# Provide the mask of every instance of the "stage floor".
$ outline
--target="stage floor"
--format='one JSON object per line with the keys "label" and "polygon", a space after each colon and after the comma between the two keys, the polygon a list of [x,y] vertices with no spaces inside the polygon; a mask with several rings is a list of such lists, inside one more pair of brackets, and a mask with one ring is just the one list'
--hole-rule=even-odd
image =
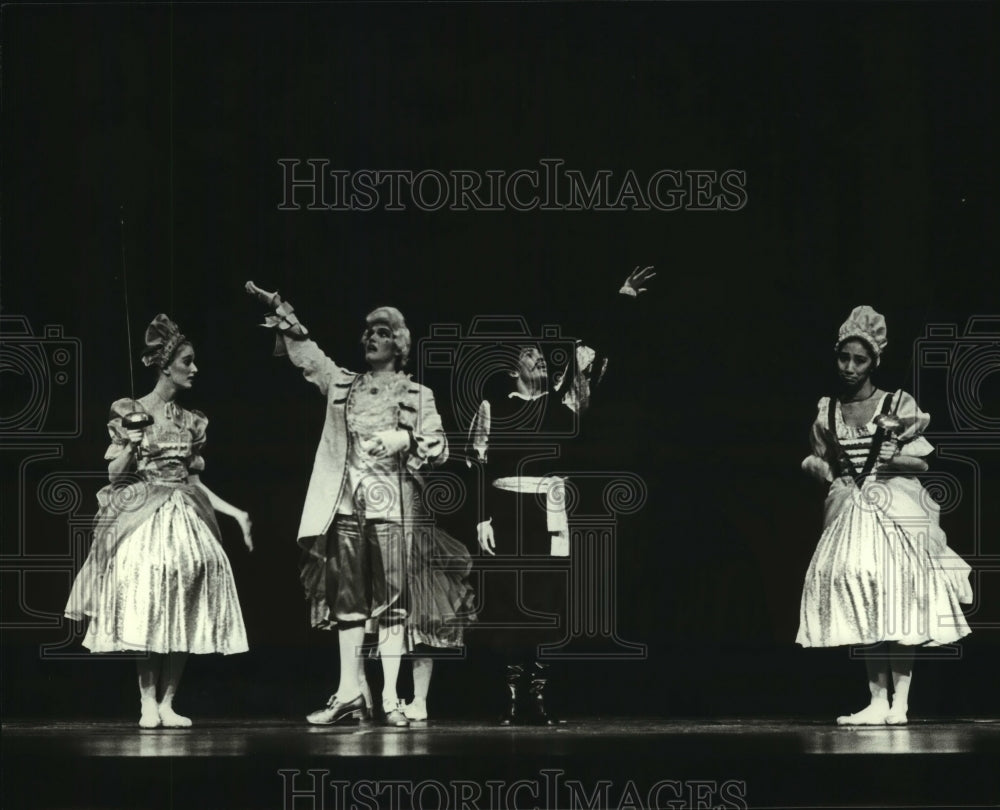
{"label": "stage floor", "polygon": [[828,722],[731,719],[709,721],[579,718],[551,728],[506,728],[474,722],[445,721],[413,724],[409,729],[386,728],[375,724],[344,726],[310,726],[302,720],[206,720],[189,729],[140,729],[132,722],[3,723],[5,754],[86,757],[211,757],[254,756],[325,757],[494,756],[501,749],[505,756],[646,755],[653,745],[659,750],[753,756],[763,750],[788,754],[994,754],[1000,766],[1000,720],[915,721],[903,727],[840,727]]}
{"label": "stage floor", "polygon": [[347,810],[366,807],[426,808],[605,807],[983,807],[1000,805],[1000,719],[917,720],[904,727],[839,727],[827,722],[765,719],[678,720],[587,718],[553,728],[502,728],[475,722],[441,721],[399,730],[377,726],[317,727],[290,720],[206,720],[187,730],[142,730],[130,722],[8,722],[3,724],[3,807],[88,808],[279,808],[283,810]]}

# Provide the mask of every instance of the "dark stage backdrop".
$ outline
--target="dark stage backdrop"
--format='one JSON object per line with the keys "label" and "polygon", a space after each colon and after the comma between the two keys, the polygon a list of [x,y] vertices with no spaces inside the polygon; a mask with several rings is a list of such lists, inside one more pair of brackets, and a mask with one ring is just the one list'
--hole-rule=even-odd
{"label": "dark stage backdrop", "polygon": [[[249,628],[250,654],[193,660],[181,699],[198,716],[299,716],[327,694],[337,665],[331,637],[310,630],[296,577],[295,532],[324,413],[323,401],[286,361],[272,358],[260,308],[241,291],[247,278],[285,294],[329,354],[358,369],[361,317],[377,304],[399,306],[418,340],[445,323],[467,330],[477,315],[521,315],[535,331],[554,323],[570,336],[613,335],[619,348],[585,432],[590,469],[633,472],[647,485],[646,506],[618,521],[617,630],[623,639],[648,645],[644,661],[574,663],[562,680],[564,709],[577,713],[832,716],[864,702],[864,668],[843,650],[801,650],[794,645],[801,581],[820,530],[823,490],[799,471],[817,398],[832,388],[835,330],[854,305],[869,303],[888,317],[889,345],[878,383],[918,389],[939,445],[967,441],[980,467],[942,458],[934,465],[958,480],[959,495],[942,519],[953,547],[965,556],[998,553],[997,462],[984,432],[1000,414],[1000,385],[986,372],[978,382],[980,425],[955,425],[953,368],[910,361],[929,323],[956,327],[937,340],[954,360],[959,347],[989,345],[989,336],[965,336],[968,318],[997,313],[997,8],[987,4],[827,4],[448,5],[4,6],[2,315],[25,317],[44,352],[70,341],[69,384],[40,380],[4,366],[3,519],[4,717],[133,717],[136,705],[131,664],[85,657],[59,616],[104,467],[107,405],[129,392],[121,249],[127,259],[135,356],[144,324],[164,310],[195,340],[200,377],[184,403],[210,415],[206,484],[253,515],[257,550],[248,557],[232,520],[220,519]],[[342,170],[541,170],[544,158],[591,176],[608,169],[615,190],[630,170],[643,181],[661,169],[745,172],[743,205],[734,211],[385,211],[319,211],[278,209],[285,193],[279,160],[314,158]],[[961,657],[919,663],[912,702],[921,715],[990,716],[1000,711],[995,681],[1000,635],[984,626],[961,645]],[[483,715],[500,695],[487,662],[441,665],[431,701],[438,715]],[[648,263],[659,271],[646,296],[622,315],[613,297],[629,269]],[[460,433],[447,370],[415,364],[415,375],[436,389],[448,429]],[[995,573],[978,579],[974,620],[997,622],[1000,591]],[[15,425],[41,386],[50,400],[45,424]],[[448,528],[473,543],[472,516],[461,509],[447,518]],[[147,370],[137,365],[137,395],[151,386]],[[60,490],[50,477],[63,472],[75,483]]]}

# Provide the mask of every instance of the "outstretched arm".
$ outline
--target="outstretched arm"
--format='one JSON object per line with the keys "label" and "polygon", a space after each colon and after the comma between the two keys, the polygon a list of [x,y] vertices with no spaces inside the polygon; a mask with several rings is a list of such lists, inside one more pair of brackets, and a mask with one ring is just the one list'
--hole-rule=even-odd
{"label": "outstretched arm", "polygon": [[631,330],[632,311],[625,313],[625,309],[631,310],[633,303],[621,303],[639,297],[648,290],[647,283],[656,276],[652,266],[637,267],[627,276],[616,297],[618,302],[608,316],[587,327],[589,346],[579,341],[567,367],[557,374],[554,386],[563,404],[578,414],[587,410],[594,390],[600,382],[610,362],[621,353]]}
{"label": "outstretched arm", "polygon": [[198,475],[194,474],[189,476],[189,481],[206,495],[213,509],[221,514],[232,517],[239,523],[247,549],[252,552],[254,548],[251,533],[252,524],[249,515],[246,511],[241,510],[225,501],[217,495],[203,483]]}
{"label": "outstretched arm", "polygon": [[283,301],[277,292],[269,292],[259,287],[252,281],[247,281],[244,289],[272,310],[274,314],[267,316],[265,326],[277,328],[284,334],[296,339],[304,339],[308,334],[308,330],[302,325],[294,314],[294,308],[288,303]]}
{"label": "outstretched arm", "polygon": [[245,290],[270,308],[273,312],[266,316],[263,326],[277,330],[274,352],[276,356],[288,356],[290,361],[302,370],[304,376],[326,394],[331,384],[345,375],[350,376],[350,373],[341,368],[319,348],[315,342],[308,338],[308,330],[299,320],[291,304],[282,300],[278,292],[269,292],[258,287],[251,280],[245,284]]}
{"label": "outstretched arm", "polygon": [[647,288],[643,285],[656,276],[653,265],[641,268],[637,265],[631,274],[627,277],[623,285],[619,290],[619,294],[625,295],[631,297],[637,297],[642,293],[646,292]]}

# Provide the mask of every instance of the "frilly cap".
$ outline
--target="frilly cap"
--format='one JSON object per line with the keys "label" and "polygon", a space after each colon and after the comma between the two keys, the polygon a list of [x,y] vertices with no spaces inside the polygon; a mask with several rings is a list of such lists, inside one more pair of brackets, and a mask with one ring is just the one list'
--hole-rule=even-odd
{"label": "frilly cap", "polygon": [[411,344],[411,337],[403,315],[398,309],[388,306],[377,307],[365,317],[366,326],[370,327],[378,323],[387,324],[392,331],[395,346],[400,356],[400,365],[405,366],[408,361]]}
{"label": "frilly cap", "polygon": [[162,369],[168,365],[177,347],[186,340],[176,324],[166,315],[161,313],[155,317],[146,329],[145,338],[146,347],[141,358],[144,365],[149,366],[155,365]]}
{"label": "frilly cap", "polygon": [[875,352],[876,356],[880,356],[887,344],[887,330],[885,318],[871,307],[866,305],[861,305],[853,309],[849,317],[839,328],[836,348],[840,348],[845,341],[852,338],[859,338],[866,342]]}

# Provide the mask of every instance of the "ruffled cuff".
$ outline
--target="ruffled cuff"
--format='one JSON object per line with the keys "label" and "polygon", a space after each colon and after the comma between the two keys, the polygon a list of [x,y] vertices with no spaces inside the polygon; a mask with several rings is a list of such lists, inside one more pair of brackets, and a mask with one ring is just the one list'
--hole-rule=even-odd
{"label": "ruffled cuff", "polygon": [[800,466],[803,471],[818,479],[828,482],[832,482],[834,478],[832,470],[828,462],[819,456],[815,455],[811,455],[803,459]]}
{"label": "ruffled cuff", "polygon": [[829,410],[829,397],[821,397],[817,404],[817,415],[811,426],[809,439],[811,448],[814,455],[824,459],[828,458],[828,444],[826,440],[827,425]]}
{"label": "ruffled cuff", "polygon": [[299,320],[294,313],[294,308],[288,301],[282,301],[276,296],[278,302],[272,314],[267,315],[262,327],[276,329],[274,356],[287,356],[287,350],[284,343],[284,337],[300,340],[308,337],[308,330]]}
{"label": "ruffled cuff", "polygon": [[403,429],[377,431],[373,437],[380,439],[383,445],[389,454],[395,454],[408,449],[412,451],[416,446],[416,442],[411,430]]}
{"label": "ruffled cuff", "polygon": [[410,432],[411,440],[411,452],[405,465],[412,471],[416,471],[426,464],[432,465],[443,462],[446,458],[447,443],[443,434],[439,433],[423,434],[414,431]]}
{"label": "ruffled cuff", "polygon": [[920,457],[924,457],[929,455],[934,451],[934,447],[927,439],[922,436],[918,436],[903,443],[900,448],[899,454],[903,456]]}
{"label": "ruffled cuff", "polygon": [[483,400],[471,425],[469,433],[467,451],[467,465],[471,466],[473,453],[476,460],[483,463],[487,462],[489,439],[491,428],[491,406],[489,400]]}
{"label": "ruffled cuff", "polygon": [[129,445],[127,438],[123,440],[117,438],[112,440],[112,442],[108,447],[104,455],[105,461],[110,461],[118,458],[127,452]]}
{"label": "ruffled cuff", "polygon": [[[575,348],[575,371],[572,375],[572,381],[563,395],[562,403],[578,414],[584,413],[589,407],[593,389],[602,379],[606,370],[608,361],[606,357],[598,359],[597,352],[592,348],[579,341]],[[566,372],[563,372],[555,386],[556,391],[561,390]]]}
{"label": "ruffled cuff", "polygon": [[920,409],[912,395],[904,391],[900,391],[898,395],[899,400],[895,407],[897,418],[901,421],[902,427],[897,436],[900,446],[900,455],[920,457],[926,456],[933,452],[934,446],[922,436],[930,422],[930,415]]}

